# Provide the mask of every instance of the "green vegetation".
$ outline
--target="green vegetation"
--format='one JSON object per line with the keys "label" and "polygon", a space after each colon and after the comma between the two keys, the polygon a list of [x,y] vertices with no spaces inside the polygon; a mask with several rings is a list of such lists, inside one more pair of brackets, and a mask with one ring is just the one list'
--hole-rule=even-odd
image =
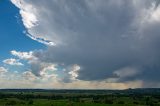
{"label": "green vegetation", "polygon": [[9,89],[7,90],[0,90],[0,106],[160,106],[160,90],[154,89],[143,89],[145,90],[140,89],[130,90],[132,89],[126,90],[78,90],[44,90],[36,89],[38,90],[26,89],[17,90],[15,89]]}

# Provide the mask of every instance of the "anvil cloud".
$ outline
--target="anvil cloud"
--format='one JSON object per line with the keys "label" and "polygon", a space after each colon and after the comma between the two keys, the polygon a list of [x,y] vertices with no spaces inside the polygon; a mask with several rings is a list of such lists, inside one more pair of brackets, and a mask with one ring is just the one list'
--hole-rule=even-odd
{"label": "anvil cloud", "polygon": [[[22,20],[27,32],[27,36],[39,42],[43,43],[48,46],[46,50],[37,50],[33,52],[34,57],[38,59],[39,62],[47,64],[55,64],[59,67],[63,67],[66,78],[63,78],[64,82],[69,82],[73,80],[88,81],[96,81],[117,82],[123,83],[131,81],[138,81],[143,82],[141,87],[159,86],[160,76],[159,78],[160,70],[160,47],[159,49],[160,41],[160,9],[159,2],[155,0],[47,0],[11,0],[12,3],[19,8],[20,13]],[[32,67],[32,72],[36,74],[38,68],[34,67],[41,67],[40,65],[36,65],[31,62],[29,63]],[[75,68],[76,65],[79,68]]]}

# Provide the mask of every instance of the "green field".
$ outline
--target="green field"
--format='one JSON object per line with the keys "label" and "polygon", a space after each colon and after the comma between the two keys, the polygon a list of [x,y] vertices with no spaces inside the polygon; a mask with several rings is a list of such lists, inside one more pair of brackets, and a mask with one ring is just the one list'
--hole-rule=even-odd
{"label": "green field", "polygon": [[157,93],[155,90],[151,90],[151,92],[148,92],[148,90],[144,92],[143,90],[137,91],[132,90],[134,91],[129,90],[125,91],[119,91],[91,90],[4,90],[0,91],[0,106],[160,106],[160,89]]}
{"label": "green field", "polygon": [[83,103],[79,102],[73,102],[66,100],[52,100],[42,99],[38,99],[26,100],[28,101],[24,100],[21,100],[13,98],[8,98],[10,99],[1,99],[0,102],[0,106],[147,106],[145,105],[139,105],[141,104],[137,105],[132,103],[120,104],[116,103],[116,102],[112,104],[98,103],[87,102]]}

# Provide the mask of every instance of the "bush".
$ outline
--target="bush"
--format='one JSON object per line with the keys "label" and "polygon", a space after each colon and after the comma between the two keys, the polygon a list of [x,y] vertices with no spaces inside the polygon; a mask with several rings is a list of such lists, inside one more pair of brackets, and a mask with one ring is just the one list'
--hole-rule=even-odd
{"label": "bush", "polygon": [[10,101],[9,101],[5,104],[11,106],[13,105],[16,105],[18,103],[16,101],[12,100]]}
{"label": "bush", "polygon": [[29,100],[28,104],[31,105],[33,104],[33,100]]}
{"label": "bush", "polygon": [[23,105],[26,103],[22,101],[19,103]]}
{"label": "bush", "polygon": [[105,102],[107,104],[113,104],[113,101],[111,100],[106,99]]}
{"label": "bush", "polygon": [[125,104],[125,102],[123,101],[119,101],[118,104]]}
{"label": "bush", "polygon": [[140,104],[138,102],[134,101],[133,104]]}

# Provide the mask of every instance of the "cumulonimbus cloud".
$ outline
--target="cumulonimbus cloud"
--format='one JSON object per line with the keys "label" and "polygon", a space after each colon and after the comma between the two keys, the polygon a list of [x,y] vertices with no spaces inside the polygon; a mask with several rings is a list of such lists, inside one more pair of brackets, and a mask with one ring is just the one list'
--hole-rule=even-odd
{"label": "cumulonimbus cloud", "polygon": [[[75,78],[82,80],[104,80],[110,78],[114,78],[119,80],[116,81],[131,81],[138,80],[155,82],[160,80],[159,78],[160,68],[159,61],[160,63],[160,50],[158,45],[160,45],[159,26],[160,28],[160,8],[158,3],[154,0],[115,0],[117,1],[109,0],[82,0],[78,1],[72,0],[52,0],[48,1],[42,0],[27,1],[21,0],[11,0],[13,4],[14,4],[20,9],[23,23],[28,33],[37,40],[36,38],[45,39],[46,41],[53,42],[54,46],[49,46],[47,50],[43,50],[34,52],[34,56],[42,62],[48,62],[60,64],[64,64],[63,67],[72,66],[76,64],[80,66],[80,70],[75,74],[79,74]],[[120,74],[122,71],[126,72],[126,68],[130,73],[122,77]],[[30,15],[26,15],[22,12],[24,12]],[[31,15],[32,17],[28,17]]]}

